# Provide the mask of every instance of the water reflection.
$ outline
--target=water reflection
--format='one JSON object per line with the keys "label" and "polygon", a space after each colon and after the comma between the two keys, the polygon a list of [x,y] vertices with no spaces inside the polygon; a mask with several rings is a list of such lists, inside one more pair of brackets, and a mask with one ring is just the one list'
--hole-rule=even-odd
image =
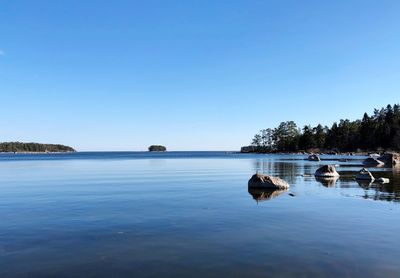
{"label": "water reflection", "polygon": [[282,194],[288,191],[287,189],[285,190],[264,189],[258,188],[252,188],[248,187],[248,190],[249,194],[254,198],[252,199],[256,200],[258,204],[258,202],[267,201],[277,197]]}
{"label": "water reflection", "polygon": [[[345,195],[348,196],[358,197],[362,196],[363,198],[375,200],[400,202],[400,165],[388,171],[388,169],[378,170],[373,171],[373,174],[379,177],[389,178],[391,182],[389,184],[383,185],[376,183],[372,183],[368,181],[360,181],[356,182],[354,179],[358,170],[362,166],[359,160],[349,160],[339,168],[341,177],[337,178],[328,178],[316,177],[315,180],[320,184],[326,187],[334,187],[349,190]],[[321,164],[315,163],[310,163],[304,160],[292,160],[288,159],[282,160],[265,158],[254,160],[253,169],[257,172],[279,177],[285,180],[289,183],[295,186],[298,184],[298,176],[312,175]],[[281,192],[255,190],[248,190],[256,201],[260,201],[269,200],[283,193]]]}
{"label": "water reflection", "polygon": [[298,163],[288,162],[281,162],[266,160],[254,160],[254,168],[255,172],[263,173],[266,174],[280,177],[280,178],[285,180],[289,183],[295,183],[297,176],[299,176],[301,172],[301,168],[302,164]]}
{"label": "water reflection", "polygon": [[359,186],[364,189],[364,195],[362,195],[363,198],[368,199],[383,201],[389,201],[400,202],[400,187],[393,184],[380,184],[376,182],[364,182],[358,181]]}
{"label": "water reflection", "polygon": [[374,182],[372,181],[362,180],[358,180],[356,181],[357,183],[361,188],[368,189],[372,186]]}
{"label": "water reflection", "polygon": [[331,178],[323,177],[315,177],[316,180],[324,186],[327,187],[331,187],[335,186],[336,183],[338,179],[338,177],[329,177]]}

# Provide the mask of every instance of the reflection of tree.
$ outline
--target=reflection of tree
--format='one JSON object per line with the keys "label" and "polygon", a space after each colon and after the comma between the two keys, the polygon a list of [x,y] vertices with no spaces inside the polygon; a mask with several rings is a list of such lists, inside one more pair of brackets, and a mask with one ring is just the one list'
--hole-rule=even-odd
{"label": "reflection of tree", "polygon": [[336,183],[338,179],[338,177],[328,177],[330,178],[324,177],[315,177],[315,179],[323,185],[327,187],[331,187],[335,186]]}
{"label": "reflection of tree", "polygon": [[248,191],[251,196],[252,194],[253,199],[257,201],[257,202],[262,201],[266,201],[276,197],[282,194],[283,193],[289,191],[287,190],[278,190],[268,189],[250,188],[249,186]]}
{"label": "reflection of tree", "polygon": [[292,184],[296,182],[296,177],[300,175],[300,168],[302,165],[295,162],[289,162],[285,161],[285,162],[280,161],[268,160],[257,160],[254,164],[254,171],[261,173],[279,177],[283,179]]}
{"label": "reflection of tree", "polygon": [[304,164],[303,169],[303,175],[306,174],[308,174],[313,175],[315,171],[315,164]]}
{"label": "reflection of tree", "polygon": [[360,187],[364,189],[364,194],[363,198],[368,199],[384,201],[391,201],[400,202],[400,184],[396,182],[396,185],[392,184],[381,184],[374,182],[365,182],[357,181]]}

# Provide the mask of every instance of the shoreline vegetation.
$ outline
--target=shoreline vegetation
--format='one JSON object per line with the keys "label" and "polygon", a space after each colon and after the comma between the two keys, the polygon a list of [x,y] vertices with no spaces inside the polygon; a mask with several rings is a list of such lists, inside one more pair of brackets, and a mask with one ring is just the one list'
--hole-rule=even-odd
{"label": "shoreline vegetation", "polygon": [[242,147],[240,153],[314,153],[337,154],[341,153],[354,154],[367,154],[373,152],[381,153],[389,151],[400,151],[400,104],[390,105],[389,103],[386,108],[376,109],[370,117],[366,112],[361,120],[350,121],[349,119],[342,119],[338,122],[334,122],[331,127],[319,125],[314,127],[307,125],[300,129],[294,121],[281,122],[279,126],[275,128],[269,128],[263,129],[253,137],[251,145]]}
{"label": "shoreline vegetation", "polygon": [[72,147],[59,144],[47,144],[28,142],[30,143],[16,142],[3,142],[1,143],[0,144],[0,153],[24,153],[28,154],[35,153],[63,153],[76,152],[76,150]]}

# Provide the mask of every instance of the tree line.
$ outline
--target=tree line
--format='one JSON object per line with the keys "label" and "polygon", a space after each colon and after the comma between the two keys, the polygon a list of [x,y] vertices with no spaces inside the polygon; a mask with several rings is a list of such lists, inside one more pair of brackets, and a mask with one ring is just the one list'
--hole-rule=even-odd
{"label": "tree line", "polygon": [[292,152],[314,150],[330,150],[340,152],[392,150],[400,150],[400,107],[398,103],[394,105],[388,105],[384,108],[379,109],[375,109],[371,116],[365,112],[362,119],[351,121],[347,119],[342,119],[338,122],[334,122],[331,127],[319,125],[314,127],[307,125],[300,129],[294,121],[281,122],[278,127],[262,129],[253,138],[250,146],[241,148],[243,152]]}
{"label": "tree line", "polygon": [[33,143],[11,142],[2,142],[4,143],[0,143],[0,152],[75,152],[75,150],[71,147],[63,145],[57,144],[47,144]]}
{"label": "tree line", "polygon": [[166,147],[161,145],[153,145],[149,146],[148,150],[151,152],[163,152],[167,151]]}

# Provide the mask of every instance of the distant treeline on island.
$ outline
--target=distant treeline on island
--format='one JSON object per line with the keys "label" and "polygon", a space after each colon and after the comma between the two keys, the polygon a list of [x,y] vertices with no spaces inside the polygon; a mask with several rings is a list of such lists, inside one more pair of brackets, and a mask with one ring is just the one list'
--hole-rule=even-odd
{"label": "distant treeline on island", "polygon": [[400,107],[398,103],[394,105],[389,105],[385,108],[380,109],[375,109],[370,117],[366,112],[361,120],[351,121],[347,119],[336,122],[329,128],[320,124],[314,127],[307,125],[301,129],[292,121],[282,122],[278,127],[264,129],[255,135],[250,146],[242,147],[242,152],[295,152],[312,150],[316,151],[329,150],[340,152],[352,152],[359,151],[400,150]]}
{"label": "distant treeline on island", "polygon": [[166,147],[161,145],[153,145],[149,146],[148,150],[151,152],[163,152],[167,151]]}
{"label": "distant treeline on island", "polygon": [[71,147],[63,145],[57,144],[49,144],[33,143],[11,142],[2,142],[4,143],[0,143],[0,152],[75,152],[75,150]]}

